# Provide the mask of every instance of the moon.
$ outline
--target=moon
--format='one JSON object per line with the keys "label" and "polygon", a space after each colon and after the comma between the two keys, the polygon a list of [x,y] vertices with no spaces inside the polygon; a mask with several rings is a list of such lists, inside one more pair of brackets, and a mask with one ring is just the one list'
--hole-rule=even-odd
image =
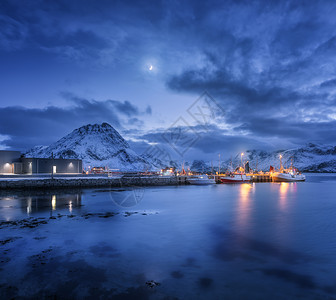
{"label": "moon", "polygon": [[153,66],[151,64],[149,67],[149,71],[152,71],[153,70]]}

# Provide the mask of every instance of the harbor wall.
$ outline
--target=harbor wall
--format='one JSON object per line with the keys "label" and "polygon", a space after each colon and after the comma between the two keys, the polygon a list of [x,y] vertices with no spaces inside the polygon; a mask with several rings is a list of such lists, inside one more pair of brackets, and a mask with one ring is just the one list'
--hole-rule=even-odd
{"label": "harbor wall", "polygon": [[112,178],[105,177],[89,178],[82,177],[74,178],[25,178],[4,180],[0,180],[0,189],[32,189],[65,188],[79,188],[102,187],[120,187],[143,186],[154,186],[175,185],[186,184],[186,177],[166,176],[168,177],[160,176],[132,176],[134,177]]}

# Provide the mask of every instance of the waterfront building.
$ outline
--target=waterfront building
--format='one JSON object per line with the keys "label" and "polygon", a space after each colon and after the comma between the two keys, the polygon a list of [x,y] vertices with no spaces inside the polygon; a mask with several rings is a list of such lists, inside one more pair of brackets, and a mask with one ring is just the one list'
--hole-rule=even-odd
{"label": "waterfront building", "polygon": [[83,168],[82,164],[82,160],[78,159],[49,158],[26,158],[21,152],[17,151],[10,151],[0,150],[0,174],[28,174],[26,175],[33,174],[78,174],[82,173]]}

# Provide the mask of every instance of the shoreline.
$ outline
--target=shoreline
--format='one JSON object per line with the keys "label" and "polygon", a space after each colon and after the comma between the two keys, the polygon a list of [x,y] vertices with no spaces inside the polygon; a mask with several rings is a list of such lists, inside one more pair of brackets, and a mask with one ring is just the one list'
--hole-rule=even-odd
{"label": "shoreline", "polygon": [[129,177],[125,176],[120,178],[106,177],[86,177],[88,178],[80,177],[77,178],[73,176],[71,177],[60,177],[50,178],[36,177],[26,178],[28,177],[20,178],[0,178],[0,190],[25,189],[46,189],[50,188],[54,189],[63,188],[79,188],[112,187],[148,186],[154,186],[177,185],[186,184],[186,177],[166,176],[135,176]]}

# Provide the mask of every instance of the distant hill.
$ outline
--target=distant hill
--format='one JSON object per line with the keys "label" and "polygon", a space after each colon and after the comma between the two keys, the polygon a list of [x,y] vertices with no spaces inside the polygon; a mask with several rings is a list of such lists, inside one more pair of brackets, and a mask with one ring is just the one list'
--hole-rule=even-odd
{"label": "distant hill", "polygon": [[[249,161],[250,165],[253,169],[257,166],[259,170],[268,171],[270,166],[271,165],[277,168],[280,168],[280,163],[279,156],[282,155],[282,161],[285,166],[289,166],[293,159],[293,165],[303,172],[336,172],[336,146],[328,145],[319,145],[310,143],[303,147],[292,149],[273,151],[270,152],[257,150],[249,150],[245,152],[243,158],[245,162]],[[240,153],[233,160],[233,166],[236,166],[240,164]],[[226,167],[230,165],[230,159],[224,162]]]}
{"label": "distant hill", "polygon": [[33,148],[26,153],[26,157],[37,157],[46,158],[51,157],[53,152],[55,158],[71,158],[82,159],[85,166],[107,166],[112,169],[118,169],[122,171],[140,171],[148,169],[148,164],[151,166],[145,159],[135,153],[121,135],[108,123],[104,123],[100,124],[89,124],[74,130],[69,134],[49,146],[38,146]]}

